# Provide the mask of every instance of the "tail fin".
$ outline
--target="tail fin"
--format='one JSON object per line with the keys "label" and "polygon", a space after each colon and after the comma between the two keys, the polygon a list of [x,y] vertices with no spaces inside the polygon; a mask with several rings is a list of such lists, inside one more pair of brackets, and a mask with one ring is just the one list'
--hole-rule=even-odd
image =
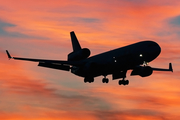
{"label": "tail fin", "polygon": [[81,49],[81,47],[75,34],[73,30],[72,32],[70,32],[71,39],[73,50],[73,51],[77,51]]}

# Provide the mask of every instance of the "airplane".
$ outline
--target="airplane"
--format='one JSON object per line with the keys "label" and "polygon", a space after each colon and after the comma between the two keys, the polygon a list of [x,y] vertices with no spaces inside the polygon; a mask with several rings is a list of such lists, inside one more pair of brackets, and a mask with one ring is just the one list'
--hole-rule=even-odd
{"label": "airplane", "polygon": [[70,33],[73,51],[73,52],[69,53],[67,57],[67,60],[57,60],[37,59],[27,58],[13,57],[12,58],[7,49],[6,52],[9,59],[22,60],[35,62],[39,62],[38,66],[55,69],[67,71],[71,71],[71,73],[84,78],[85,83],[89,82],[90,83],[94,82],[94,78],[100,76],[104,76],[102,80],[103,83],[109,83],[109,79],[105,77],[108,75],[112,75],[112,80],[122,79],[120,80],[119,81],[119,85],[127,85],[129,84],[129,80],[125,80],[127,71],[132,69],[131,76],[136,75],[138,75],[142,77],[146,77],[152,75],[153,71],[169,71],[173,72],[172,65],[173,64],[169,63],[169,68],[167,69],[155,68],[149,66],[148,63],[152,61],[160,55],[161,49],[159,45],[156,42],[152,41],[143,41],[139,42],[126,46],[112,50],[96,55],[89,57],[91,53],[89,49],[87,48],[81,48],[81,47],[77,38],[74,32],[74,31],[70,32]]}

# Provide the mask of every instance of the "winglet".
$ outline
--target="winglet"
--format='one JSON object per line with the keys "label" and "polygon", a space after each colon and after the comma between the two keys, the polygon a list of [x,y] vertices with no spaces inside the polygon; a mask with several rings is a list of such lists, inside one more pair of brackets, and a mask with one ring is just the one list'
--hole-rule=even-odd
{"label": "winglet", "polygon": [[11,56],[8,51],[7,49],[6,52],[8,56],[9,59],[14,58],[12,57]]}
{"label": "winglet", "polygon": [[173,63],[169,63],[169,71],[172,71],[173,73],[172,64]]}

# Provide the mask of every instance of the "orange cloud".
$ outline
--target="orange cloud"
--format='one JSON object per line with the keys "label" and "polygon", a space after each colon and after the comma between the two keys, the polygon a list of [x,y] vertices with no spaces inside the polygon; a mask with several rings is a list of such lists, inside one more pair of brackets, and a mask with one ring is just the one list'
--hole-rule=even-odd
{"label": "orange cloud", "polygon": [[[0,21],[0,45],[2,52],[0,52],[0,67],[1,65],[0,74],[1,75],[0,82],[1,99],[0,108],[0,118],[6,120],[35,120],[84,119],[93,119],[97,120],[104,119],[121,119],[128,120],[137,119],[141,120],[148,119],[152,119],[159,120],[163,119],[172,120],[170,119],[178,120],[180,117],[178,112],[180,104],[179,101],[179,60],[179,49],[178,24],[175,28],[171,21],[175,19],[179,16],[179,2],[175,1],[168,2],[160,1],[113,1],[72,1],[63,2],[58,0],[48,1],[37,1],[7,0],[1,2],[0,13],[0,17],[2,21]],[[4,50],[8,49],[12,51],[12,55],[26,57],[35,57],[54,59],[66,59],[68,53],[72,51],[69,32],[73,30],[75,31],[83,47],[87,47],[92,49],[93,54],[99,53],[143,40],[150,39],[155,41],[162,47],[162,54],[152,63],[153,67],[167,67],[166,64],[172,61],[174,66],[174,73],[166,73],[156,72],[151,76],[146,78],[134,77],[128,77],[130,84],[129,86],[119,86],[115,80],[106,85],[99,82],[97,77],[94,84],[83,84],[83,78],[75,77],[69,73],[65,73],[60,71],[41,69],[37,68],[36,64],[20,61],[8,60]]]}

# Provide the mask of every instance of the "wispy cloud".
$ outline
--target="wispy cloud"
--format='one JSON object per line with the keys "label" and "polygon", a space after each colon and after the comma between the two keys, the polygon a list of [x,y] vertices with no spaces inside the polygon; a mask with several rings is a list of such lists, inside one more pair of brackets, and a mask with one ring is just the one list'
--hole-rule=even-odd
{"label": "wispy cloud", "polygon": [[35,39],[44,39],[42,40],[46,39],[45,40],[49,38],[47,38],[41,37],[28,35],[13,31],[9,31],[8,29],[10,29],[14,27],[16,27],[16,25],[2,21],[0,19],[0,33],[1,37],[4,36],[2,37],[7,37],[11,38],[9,37],[14,38],[23,38],[30,39],[28,38]]}
{"label": "wispy cloud", "polygon": [[[0,77],[0,91],[1,95],[0,104],[0,119],[21,120],[34,120],[38,119],[45,120],[56,119],[54,120],[65,119],[83,119],[90,120],[95,119],[99,120],[120,119],[128,120],[135,119],[155,119],[160,120],[164,119],[169,120],[173,119],[176,120],[180,119],[179,112],[180,105],[179,90],[180,79],[179,72],[179,56],[180,50],[178,46],[179,42],[179,27],[180,23],[179,2],[176,0],[170,1],[161,1],[149,0],[145,1],[139,0],[127,0],[119,1],[115,0],[111,1],[105,0],[101,1],[87,0],[68,1],[64,2],[56,0],[52,1],[38,1],[34,0],[28,1],[10,1],[1,2],[0,13],[0,47]],[[91,84],[87,84],[83,83],[83,78],[76,77],[70,73],[48,69],[38,68],[36,63],[32,63],[12,60],[8,60],[5,49],[10,49],[15,56],[34,57],[58,59],[66,59],[68,53],[72,51],[69,32],[73,30],[76,32],[82,46],[90,48],[94,54],[120,47],[143,40],[149,39],[155,41],[161,46],[162,50],[161,54],[154,63],[149,63],[155,67],[168,67],[168,62],[174,61],[174,73],[155,72],[152,76],[146,78],[134,77],[127,75],[130,82],[129,86],[119,86],[116,81],[112,81],[108,84],[101,84],[101,77],[95,79],[95,83]]]}

